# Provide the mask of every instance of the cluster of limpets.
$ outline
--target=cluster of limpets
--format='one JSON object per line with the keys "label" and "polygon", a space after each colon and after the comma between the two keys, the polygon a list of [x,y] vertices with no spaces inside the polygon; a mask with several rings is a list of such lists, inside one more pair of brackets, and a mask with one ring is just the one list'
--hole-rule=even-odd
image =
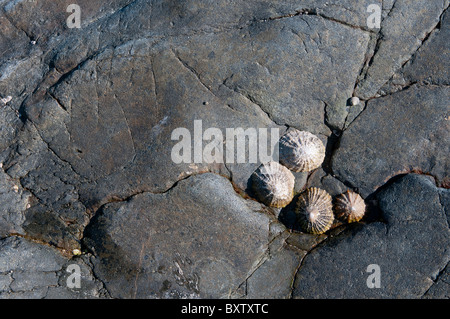
{"label": "cluster of limpets", "polygon": [[[295,178],[291,171],[296,172],[308,172],[317,168],[323,163],[325,156],[325,147],[318,137],[308,132],[293,129],[282,136],[279,142],[279,163],[275,162],[264,163],[252,174],[251,179],[252,188],[258,200],[271,207],[282,208],[289,204],[294,196],[294,186]],[[358,221],[363,217],[366,209],[364,201],[359,195],[351,191],[341,194],[335,199],[334,210],[331,196],[325,191],[319,188],[312,187],[300,194],[295,205],[295,210],[299,224],[303,231],[314,234],[320,234],[329,230],[333,223],[335,214],[337,218],[350,223]]]}

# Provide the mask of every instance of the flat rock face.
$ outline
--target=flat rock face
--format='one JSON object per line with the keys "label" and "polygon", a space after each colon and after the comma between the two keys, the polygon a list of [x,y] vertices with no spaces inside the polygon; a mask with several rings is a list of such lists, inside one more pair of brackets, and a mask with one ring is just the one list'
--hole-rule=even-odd
{"label": "flat rock face", "polygon": [[[356,96],[365,99],[374,97],[382,86],[409,60],[414,53],[421,45],[426,38],[439,23],[442,13],[448,6],[448,1],[431,1],[421,0],[417,1],[397,0],[381,23],[381,28],[378,35],[377,45],[377,49],[372,57],[363,79],[360,80],[355,90]],[[409,33],[404,31],[409,29]]]}
{"label": "flat rock face", "polygon": [[[448,298],[448,270],[449,178],[448,0],[419,1],[397,0],[217,1],[139,0],[77,1],[81,14],[80,28],[70,28],[66,21],[75,12],[67,8],[73,1],[0,0],[0,298],[181,298],[401,297]],[[261,163],[276,158],[277,141],[288,129],[306,130],[318,136],[327,148],[323,165],[312,172],[295,173],[294,200],[282,209],[269,208],[256,200],[248,179]],[[295,200],[308,187],[320,187],[335,197],[349,189],[365,197],[369,212],[360,224],[350,225],[335,221],[331,231],[317,236],[300,232],[295,212]],[[368,264],[380,265],[382,289],[367,289]],[[75,263],[80,267],[82,288],[69,288],[67,267]],[[374,8],[380,10],[380,28],[368,25]],[[361,100],[352,106],[351,97]]]}
{"label": "flat rock face", "polygon": [[[61,255],[59,251],[51,247],[29,241],[20,237],[10,237],[0,240],[0,298],[24,299],[63,298],[96,298],[106,296],[101,282],[97,281],[92,275],[89,263],[80,258],[69,260]],[[68,282],[72,282],[70,275],[74,273],[71,267],[76,266],[79,270],[80,287],[74,287],[69,286]]]}
{"label": "flat rock face", "polygon": [[[367,225],[355,227],[338,238],[332,239],[306,256],[296,278],[294,296],[298,298],[419,298],[427,294],[431,286],[442,276],[441,272],[450,260],[448,248],[450,241],[450,232],[439,198],[439,189],[426,177],[409,173],[379,192],[378,197],[385,222],[375,222]],[[374,272],[368,265],[378,265],[380,272],[380,288],[369,288],[367,282],[373,283],[370,277]]]}
{"label": "flat rock face", "polygon": [[[85,240],[98,257],[94,265],[94,271],[105,283],[107,288],[113,295],[123,298],[138,298],[161,297],[170,298],[189,297],[216,298],[230,296],[251,272],[256,262],[263,257],[267,249],[269,238],[269,219],[266,215],[252,211],[246,204],[246,201],[236,194],[231,185],[225,178],[212,174],[201,174],[179,182],[178,186],[164,194],[147,194],[137,195],[127,202],[107,204],[100,215],[91,224],[87,230]],[[136,224],[142,225],[136,230]]]}
{"label": "flat rock face", "polygon": [[362,113],[343,134],[339,146],[332,161],[333,171],[341,180],[347,181],[359,189],[364,196],[369,195],[386,182],[390,178],[398,174],[414,171],[434,175],[440,185],[447,185],[449,180],[449,163],[448,156],[450,149],[447,142],[450,138],[450,130],[448,101],[450,94],[449,88],[436,86],[424,87],[413,86],[408,89],[380,98],[369,101],[366,106],[367,112]]}

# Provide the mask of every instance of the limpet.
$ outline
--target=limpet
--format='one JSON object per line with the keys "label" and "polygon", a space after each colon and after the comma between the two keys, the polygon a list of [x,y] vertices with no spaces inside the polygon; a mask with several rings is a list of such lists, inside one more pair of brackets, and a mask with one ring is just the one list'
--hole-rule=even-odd
{"label": "limpet", "polygon": [[312,187],[308,189],[299,196],[296,205],[295,211],[297,215],[297,219],[303,231],[314,234],[321,234],[329,230],[333,223],[334,217],[332,207],[332,198],[327,192],[319,188]]}
{"label": "limpet", "polygon": [[251,182],[252,188],[257,198],[262,202],[268,206],[280,208],[284,207],[292,201],[295,178],[293,174],[287,168],[276,162],[271,162],[261,164],[251,177]]}
{"label": "limpet", "polygon": [[355,222],[361,220],[365,213],[366,207],[364,200],[362,199],[360,195],[354,192],[347,190],[346,192],[336,197],[334,207],[335,212],[337,218],[347,221],[348,223]]}
{"label": "limpet", "polygon": [[279,144],[279,162],[294,172],[308,172],[319,167],[323,163],[325,156],[325,147],[320,139],[310,132],[293,129],[281,137]]}

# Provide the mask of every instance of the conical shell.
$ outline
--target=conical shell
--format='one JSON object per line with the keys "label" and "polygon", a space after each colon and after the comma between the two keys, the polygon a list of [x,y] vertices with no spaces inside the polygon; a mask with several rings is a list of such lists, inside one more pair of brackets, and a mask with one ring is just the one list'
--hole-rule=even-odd
{"label": "conical shell", "polygon": [[295,179],[293,174],[287,168],[276,162],[270,162],[261,165],[251,176],[251,180],[252,188],[257,198],[262,202],[268,206],[280,208],[284,207],[292,201],[293,195],[294,183]]}
{"label": "conical shell", "polygon": [[336,197],[335,201],[334,210],[335,208],[336,217],[349,223],[354,222],[361,220],[365,213],[366,207],[364,200],[362,199],[360,195],[354,192],[347,190],[348,191]]}
{"label": "conical shell", "polygon": [[290,131],[281,137],[279,145],[279,162],[294,172],[308,172],[319,167],[323,163],[325,156],[325,147],[320,139],[316,136],[309,132],[296,130],[295,129]]}
{"label": "conical shell", "polygon": [[321,234],[329,230],[333,223],[334,217],[332,207],[332,198],[327,192],[319,188],[312,187],[308,189],[300,195],[296,204],[296,209],[297,219],[303,231],[314,234]]}

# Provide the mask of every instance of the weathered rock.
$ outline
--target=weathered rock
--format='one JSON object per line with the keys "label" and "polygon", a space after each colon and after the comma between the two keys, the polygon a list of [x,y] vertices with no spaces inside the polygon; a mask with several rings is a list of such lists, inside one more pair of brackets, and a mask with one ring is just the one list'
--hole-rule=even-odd
{"label": "weathered rock", "polygon": [[[355,89],[355,95],[365,100],[374,97],[378,91],[411,57],[420,46],[429,33],[438,25],[441,15],[448,6],[448,1],[429,1],[423,0],[417,1],[397,0],[394,4],[387,17],[383,19],[376,49],[363,79],[360,80]],[[406,29],[409,33],[404,33]]]}
{"label": "weathered rock", "polygon": [[448,85],[449,81],[448,68],[449,70],[449,49],[447,44],[450,40],[450,34],[449,27],[450,17],[447,9],[442,16],[439,28],[432,31],[428,38],[417,51],[403,68],[396,73],[392,78],[380,91],[383,95],[392,93],[410,85],[414,83],[442,85]]}
{"label": "weathered rock", "polygon": [[0,238],[5,237],[13,233],[25,235],[25,233],[22,227],[24,220],[25,222],[24,212],[28,207],[31,194],[28,192],[23,190],[21,185],[12,179],[0,168]]}
{"label": "weathered rock", "polygon": [[205,297],[210,298],[225,297],[232,293],[252,272],[253,268],[266,253],[269,236],[269,219],[267,215],[250,210],[243,199],[236,194],[231,184],[224,178],[214,174],[205,173],[179,182],[176,187],[163,194],[146,193],[134,196],[128,202],[107,204],[86,230],[85,241],[97,257],[93,260],[96,277],[102,280],[113,297],[128,298],[171,297]]}
{"label": "weathered rock", "polygon": [[[290,238],[289,234],[285,232],[273,239],[269,246],[267,258],[257,268],[246,281],[245,286],[245,298],[258,299],[264,298],[273,299],[289,298],[291,294],[294,277],[295,272],[300,262],[307,252],[299,249],[297,247],[288,245],[286,240]],[[274,274],[280,274],[275,276]]]}
{"label": "weathered rock", "polygon": [[[75,259],[69,260],[62,256],[59,251],[51,247],[29,241],[23,238],[17,237],[10,237],[0,240],[0,299],[9,298],[24,298],[31,299],[46,298],[51,299],[70,298],[74,299],[87,298],[93,298],[106,296],[102,283],[97,280],[93,277],[89,264],[84,261],[85,257],[79,257]],[[78,265],[80,269],[80,287],[69,287],[67,283],[68,277],[73,273],[68,271],[69,265]]]}
{"label": "weathered rock", "polygon": [[45,297],[49,287],[57,284],[56,272],[60,270],[66,259],[62,257],[58,251],[52,248],[38,244],[30,242],[24,239],[16,237],[10,237],[0,241],[0,277],[6,277],[1,280],[5,283],[0,286],[0,298],[41,298]]}
{"label": "weathered rock", "polygon": [[[334,195],[352,186],[366,197],[398,172],[422,171],[433,175],[441,185],[448,186],[448,110],[447,13],[448,1],[364,0],[331,0],[281,1],[115,0],[99,2],[80,0],[81,28],[69,29],[66,23],[70,1],[0,0],[0,237],[19,236],[0,240],[0,263],[5,260],[11,265],[0,271],[0,295],[4,298],[203,297],[290,298],[296,270],[302,264],[293,296],[300,292],[299,279],[313,255],[326,254],[330,244],[341,251],[363,251],[364,243],[382,238],[379,251],[391,246],[399,251],[400,234],[405,237],[417,218],[397,223],[396,216],[387,227],[379,222],[339,228],[317,237],[298,232],[288,208],[279,211],[248,198],[248,179],[260,162],[238,163],[236,153],[228,163],[173,163],[170,150],[178,142],[170,137],[176,128],[187,128],[193,137],[195,120],[202,120],[203,130],[216,127],[223,133],[214,142],[226,144],[226,128],[279,129],[280,137],[289,126],[317,133],[327,147],[326,163],[312,175],[296,174],[295,193],[310,185],[323,188]],[[394,288],[374,296],[422,296],[426,285],[425,297],[436,298],[448,295],[446,271],[442,262],[448,253],[430,250],[427,254],[435,260],[429,268],[408,250],[394,267],[407,267],[412,287],[400,292]],[[411,182],[410,192],[431,191],[430,211],[435,212],[436,191],[448,220],[448,191]],[[45,243],[62,249],[68,256],[86,234],[86,244],[96,252],[92,265],[88,255],[67,259]],[[68,289],[66,267],[73,262],[81,265],[82,289]],[[382,7],[382,30],[367,28],[368,5],[377,4]],[[387,194],[379,197],[387,219],[400,214]],[[387,280],[402,282],[388,263],[388,254],[381,269],[389,269]],[[428,249],[425,238],[436,241],[426,233],[418,242],[419,249]],[[347,105],[348,98],[356,95],[362,98],[360,105]],[[326,273],[336,266],[332,263],[314,271]],[[110,295],[95,277],[105,280]],[[206,172],[218,173],[232,180],[230,185],[224,178]],[[409,255],[424,271],[409,263]],[[319,281],[311,284],[311,291],[317,291]],[[342,289],[336,281],[334,294]],[[442,236],[441,219],[436,226]],[[204,139],[203,147],[213,139]]]}
{"label": "weathered rock", "polygon": [[[419,298],[424,295],[436,279],[440,271],[446,266],[450,259],[450,254],[447,248],[450,243],[450,231],[439,198],[439,190],[428,177],[414,174],[409,174],[399,179],[378,193],[378,198],[386,223],[376,222],[365,225],[358,225],[341,235],[324,243],[306,256],[297,274],[293,296],[297,298]],[[379,265],[381,274],[381,288],[368,288],[367,279],[371,273],[365,272],[370,264]]]}
{"label": "weathered rock", "polygon": [[450,132],[448,119],[449,113],[448,105],[449,91],[448,87],[425,86],[427,87],[413,86],[408,89],[385,97],[374,99],[368,102],[367,108],[342,135],[340,145],[332,159],[332,168],[335,175],[340,179],[358,187],[361,195],[365,197],[370,194],[392,177],[400,173],[415,171],[424,172],[435,176],[440,184],[448,184],[448,162]]}
{"label": "weathered rock", "polygon": [[311,174],[306,185],[307,188],[314,187],[320,188],[328,192],[333,197],[343,193],[344,192],[349,189],[340,181],[334,177],[328,174],[321,168],[319,168]]}
{"label": "weathered rock", "polygon": [[447,266],[436,281],[435,282],[424,295],[423,298],[430,299],[449,299],[450,297],[450,275],[448,270],[448,266]]}
{"label": "weathered rock", "polygon": [[[346,101],[351,96],[356,78],[363,61],[368,35],[364,32],[317,16],[301,15],[287,19],[281,19],[264,22],[256,22],[243,29],[226,33],[191,36],[175,49],[179,57],[195,70],[202,82],[214,92],[223,86],[242,95],[261,107],[277,124],[286,124],[302,130],[329,135],[325,122],[334,127],[342,128],[346,115]],[[342,41],[337,39],[352,39],[352,41]],[[352,59],[346,59],[351,51]],[[223,47],[221,43],[231,44]],[[326,109],[326,118],[323,116]],[[334,78],[339,80],[329,81]]]}
{"label": "weathered rock", "polygon": [[[103,284],[95,278],[92,272],[92,266],[89,260],[91,256],[88,254],[80,257],[73,258],[65,263],[60,271],[57,273],[58,281],[56,285],[49,287],[48,291],[45,298],[48,299],[83,299],[104,298],[108,298],[110,297]],[[74,274],[74,265],[78,266],[80,271],[79,283],[79,287],[69,287],[68,282],[74,285],[74,279],[69,277]]]}
{"label": "weathered rock", "polygon": [[[17,232],[65,249],[69,251],[79,247],[79,243],[84,227],[89,222],[89,215],[84,205],[80,202],[78,192],[79,184],[84,180],[74,171],[72,166],[57,156],[42,139],[34,127],[28,122],[11,148],[19,152],[13,156],[8,158],[3,165],[5,172],[14,179],[20,193],[31,193],[32,197],[28,194],[29,200],[22,211],[18,205],[16,209],[20,211],[16,217],[23,215],[20,224],[21,230]],[[8,234],[15,233],[12,228]]]}
{"label": "weathered rock", "polygon": [[[171,132],[177,128],[188,128],[192,138],[188,145],[194,145],[194,120],[202,120],[203,130],[213,127],[223,130],[222,137],[216,137],[220,141],[224,141],[226,135],[225,128],[232,127],[256,128],[272,126],[271,121],[259,115],[249,116],[231,109],[209,91],[196,77],[194,73],[183,65],[169,48],[155,51],[151,42],[136,41],[117,48],[113,51],[107,50],[91,61],[87,62],[51,90],[55,98],[49,96],[41,103],[29,107],[29,117],[58,156],[70,163],[81,176],[98,183],[100,187],[88,183],[83,191],[86,202],[100,202],[115,195],[121,197],[144,190],[153,191],[165,191],[181,178],[194,173],[210,171],[226,174],[225,166],[220,163],[194,163],[194,151],[189,159],[190,163],[175,163],[171,158],[171,151],[176,142],[171,139]],[[86,100],[93,88],[96,99]],[[222,162],[226,160],[224,151]],[[104,152],[97,151],[104,148]]]}

